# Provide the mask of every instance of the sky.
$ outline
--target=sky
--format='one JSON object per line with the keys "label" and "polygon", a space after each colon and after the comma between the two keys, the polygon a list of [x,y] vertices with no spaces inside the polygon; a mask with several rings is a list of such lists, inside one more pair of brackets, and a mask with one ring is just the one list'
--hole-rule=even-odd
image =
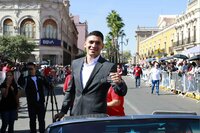
{"label": "sky", "polygon": [[123,50],[130,50],[133,55],[136,51],[136,47],[135,30],[136,30],[138,26],[143,27],[155,27],[157,26],[157,22],[159,15],[178,15],[182,14],[186,11],[187,5],[187,1],[189,0],[70,0],[70,13],[73,15],[79,15],[80,19],[80,22],[84,22],[87,21],[88,25],[88,31],[98,30],[100,31],[106,36],[110,30],[107,26],[106,18],[112,10],[115,10],[123,20],[123,22],[125,25],[123,29],[129,41],[127,46],[123,45]]}

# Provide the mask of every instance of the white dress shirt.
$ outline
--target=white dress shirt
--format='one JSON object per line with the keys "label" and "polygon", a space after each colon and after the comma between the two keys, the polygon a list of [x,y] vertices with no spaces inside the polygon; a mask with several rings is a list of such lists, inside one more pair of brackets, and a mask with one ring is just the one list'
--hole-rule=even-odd
{"label": "white dress shirt", "polygon": [[40,98],[39,95],[38,88],[36,80],[38,79],[36,78],[38,77],[34,76],[30,78],[34,81],[37,94],[37,100],[38,102]]}
{"label": "white dress shirt", "polygon": [[99,59],[100,55],[98,56],[94,59],[90,62],[92,63],[86,64],[88,63],[84,62],[81,73],[81,77],[83,88],[85,88],[86,84],[89,79],[92,72],[94,68],[97,63],[98,59]]}

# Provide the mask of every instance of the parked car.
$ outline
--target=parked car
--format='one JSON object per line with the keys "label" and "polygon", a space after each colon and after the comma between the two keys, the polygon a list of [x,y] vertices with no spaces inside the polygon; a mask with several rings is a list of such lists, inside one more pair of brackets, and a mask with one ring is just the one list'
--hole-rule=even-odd
{"label": "parked car", "polygon": [[65,120],[53,123],[54,124],[49,125],[46,131],[48,133],[102,133],[200,133],[200,116],[189,114],[171,114],[173,113],[165,114],[161,114],[157,113],[159,114],[147,115],[134,115],[119,117],[111,117],[105,116],[99,117],[89,116],[67,117]]}

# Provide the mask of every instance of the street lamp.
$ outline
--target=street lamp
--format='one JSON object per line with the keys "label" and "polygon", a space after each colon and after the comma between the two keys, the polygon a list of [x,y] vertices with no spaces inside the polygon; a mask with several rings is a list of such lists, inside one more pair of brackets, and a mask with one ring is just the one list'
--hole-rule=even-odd
{"label": "street lamp", "polygon": [[125,36],[127,35],[123,34],[121,36],[121,41],[119,42],[119,46],[121,43],[121,63],[124,63],[123,50],[123,45],[127,46],[128,44],[129,39],[127,38],[126,37],[126,42],[123,41],[124,36]]}

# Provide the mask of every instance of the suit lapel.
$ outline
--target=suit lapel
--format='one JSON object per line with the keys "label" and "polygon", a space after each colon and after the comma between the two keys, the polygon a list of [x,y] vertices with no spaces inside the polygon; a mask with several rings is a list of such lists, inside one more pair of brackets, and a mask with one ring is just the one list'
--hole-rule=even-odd
{"label": "suit lapel", "polygon": [[83,90],[82,79],[81,73],[82,69],[82,68],[84,61],[85,58],[82,58],[81,62],[78,62],[81,64],[74,65],[77,67],[73,70],[75,70],[76,73],[77,71],[77,77],[75,78],[74,76],[74,79],[78,79],[79,86],[78,89],[80,87],[81,90]]}

